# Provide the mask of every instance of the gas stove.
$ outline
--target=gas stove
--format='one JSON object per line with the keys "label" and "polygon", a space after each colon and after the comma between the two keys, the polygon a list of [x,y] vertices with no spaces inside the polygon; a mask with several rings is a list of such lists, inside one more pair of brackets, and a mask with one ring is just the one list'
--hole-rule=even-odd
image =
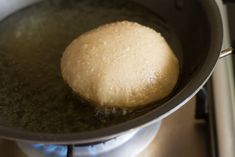
{"label": "gas stove", "polygon": [[[92,156],[101,157],[111,157],[128,156],[132,157],[136,156],[140,157],[153,157],[157,156],[166,157],[172,156],[205,157],[235,157],[235,137],[235,103],[234,78],[235,58],[231,56],[229,56],[219,60],[212,77],[204,88],[188,103],[180,109],[162,121],[151,125],[149,127],[136,131],[132,131],[119,137],[110,140],[88,145],[57,145],[37,143],[30,143],[19,141],[0,140],[0,157],[4,156],[5,157],[88,157]],[[216,0],[219,6],[223,20],[224,30],[224,40],[223,47],[226,48],[231,46],[235,47],[235,4],[226,4],[225,6],[221,0]]]}

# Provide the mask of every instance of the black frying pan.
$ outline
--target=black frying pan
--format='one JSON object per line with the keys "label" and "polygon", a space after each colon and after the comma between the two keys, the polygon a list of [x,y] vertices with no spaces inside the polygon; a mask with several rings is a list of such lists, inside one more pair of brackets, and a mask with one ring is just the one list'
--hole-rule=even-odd
{"label": "black frying pan", "polygon": [[[38,3],[34,0],[20,0],[10,1],[0,0],[0,39],[0,136],[7,138],[47,143],[58,143],[63,144],[70,143],[75,143],[79,144],[107,140],[131,129],[144,127],[161,119],[173,112],[188,101],[200,88],[207,80],[211,74],[219,57],[222,43],[222,25],[220,15],[214,0],[188,0],[183,3],[172,0],[154,0],[138,1],[134,2],[130,1],[108,0],[82,0],[78,1],[74,0],[55,0],[43,1]],[[63,82],[60,72],[60,58],[66,46],[76,37],[82,33],[91,29],[99,25],[118,20],[126,20],[135,21],[153,28],[161,32],[175,52],[180,61],[181,69],[181,73],[180,80],[174,92],[167,98],[159,102],[155,102],[147,107],[131,111],[124,111],[120,110],[115,114],[108,114],[113,111],[101,112],[92,107],[72,93],[71,89]],[[20,11],[18,10],[30,4],[35,4]]]}

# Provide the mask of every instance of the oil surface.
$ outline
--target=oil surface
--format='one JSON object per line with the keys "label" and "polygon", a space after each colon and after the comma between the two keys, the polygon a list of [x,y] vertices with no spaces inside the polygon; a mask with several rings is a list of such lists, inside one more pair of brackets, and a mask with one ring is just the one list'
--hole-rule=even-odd
{"label": "oil surface", "polygon": [[163,33],[167,28],[163,22],[161,22],[159,17],[148,10],[134,3],[125,1],[115,0],[63,0],[51,0],[41,2],[16,13],[3,20],[0,24],[0,125],[18,128],[35,132],[59,133],[82,132],[116,124],[136,117],[144,113],[149,109],[141,109],[130,112],[111,110],[114,114],[106,114],[111,112],[98,112],[95,108],[78,98],[66,84],[61,77],[60,68],[60,59],[65,48],[76,37],[85,32],[102,24],[115,21],[124,20],[135,21],[155,29]]}

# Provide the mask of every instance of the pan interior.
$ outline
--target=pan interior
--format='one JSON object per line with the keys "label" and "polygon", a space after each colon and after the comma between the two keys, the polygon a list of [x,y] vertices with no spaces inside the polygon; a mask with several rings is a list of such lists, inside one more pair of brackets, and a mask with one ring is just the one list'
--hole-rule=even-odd
{"label": "pan interior", "polygon": [[23,10],[19,11],[4,19],[0,24],[0,124],[9,127],[17,128],[34,132],[53,133],[63,133],[80,132],[102,128],[132,119],[147,112],[153,108],[160,105],[162,102],[156,103],[148,107],[129,112],[121,110],[116,111],[116,114],[108,114],[115,111],[111,109],[107,112],[100,112],[86,103],[76,96],[64,82],[61,76],[60,69],[60,58],[66,46],[75,38],[81,34],[104,23],[121,20],[126,20],[135,21],[153,28],[162,33],[180,60],[181,64],[183,62],[179,43],[171,28],[161,17],[134,2],[115,0],[79,0],[81,1],[71,0],[66,1],[60,0],[51,0],[38,3]]}

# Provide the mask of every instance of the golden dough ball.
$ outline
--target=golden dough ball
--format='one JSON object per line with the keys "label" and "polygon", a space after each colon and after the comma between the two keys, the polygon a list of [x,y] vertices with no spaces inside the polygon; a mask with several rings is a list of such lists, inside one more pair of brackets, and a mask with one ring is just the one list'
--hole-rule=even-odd
{"label": "golden dough ball", "polygon": [[63,54],[61,61],[61,69],[63,78],[74,91],[83,98],[91,102],[97,106],[101,106],[125,108],[130,108],[142,106],[161,99],[169,95],[176,85],[179,75],[179,65],[178,60],[166,41],[161,35],[161,34],[152,29],[134,22],[122,21],[103,25],[86,33],[83,34],[76,39],[68,46]]}

